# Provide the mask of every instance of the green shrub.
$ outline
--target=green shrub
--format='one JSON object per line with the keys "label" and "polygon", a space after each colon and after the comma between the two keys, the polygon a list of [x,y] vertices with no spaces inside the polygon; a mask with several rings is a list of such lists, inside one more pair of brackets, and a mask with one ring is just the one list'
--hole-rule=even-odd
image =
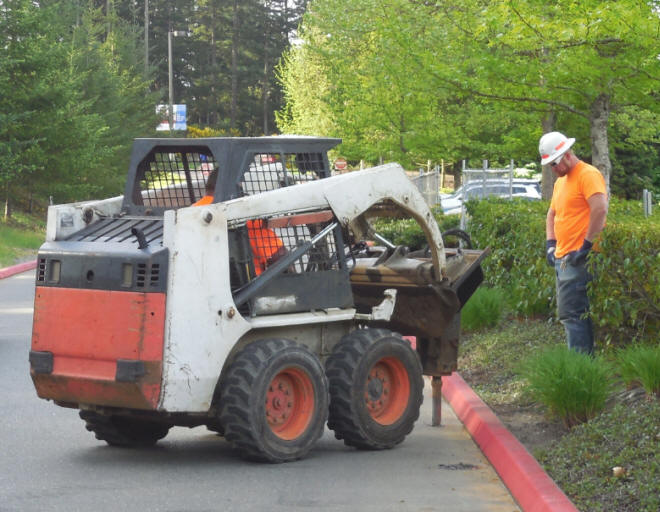
{"label": "green shrub", "polygon": [[497,326],[503,314],[504,295],[501,289],[496,288],[480,287],[467,302],[461,311],[461,325],[464,330],[477,330],[489,327],[493,327]]}
{"label": "green shrub", "polygon": [[547,265],[545,258],[545,219],[548,203],[543,201],[535,202],[494,198],[475,202],[468,202],[468,210],[471,217],[468,227],[474,246],[480,248],[489,247],[491,252],[483,263],[484,275],[488,284],[505,290],[509,307],[517,313],[526,316],[541,314],[550,315],[554,308],[554,273]]}
{"label": "green shrub", "polygon": [[[660,335],[660,210],[656,209],[653,216],[644,218],[640,201],[623,201],[612,198],[607,224],[600,241],[600,255],[591,259],[592,271],[596,276],[594,286],[590,286],[591,314],[599,334],[608,344],[625,343],[633,339],[657,340]],[[476,247],[490,247],[492,253],[482,262],[487,283],[505,289],[511,309],[522,315],[549,314],[554,311],[555,301],[554,271],[545,262],[545,218],[548,206],[546,201],[531,202],[492,198],[467,204],[471,218],[468,228]]]}
{"label": "green shrub", "polygon": [[564,346],[557,346],[528,358],[521,367],[521,374],[526,382],[526,388],[534,399],[546,406],[551,414],[558,417],[569,427],[588,421],[602,410],[612,387],[610,365],[604,360],[570,350]]}
{"label": "green shrub", "polygon": [[660,397],[660,345],[652,346],[636,345],[625,348],[619,351],[616,359],[619,372],[622,378],[627,385],[632,385],[641,384],[648,394],[654,394]]}
{"label": "green shrub", "polygon": [[[408,247],[412,250],[417,250],[423,248],[426,244],[426,238],[418,223],[413,219],[376,219],[373,224],[374,229],[381,235],[396,245],[403,245]],[[455,215],[445,216],[440,208],[436,208],[433,212],[440,231],[442,232],[452,228],[458,227],[459,221],[459,216]]]}
{"label": "green shrub", "polygon": [[619,201],[613,201],[614,206],[608,220],[608,224],[602,235],[600,243],[601,253],[596,257],[591,259],[591,268],[597,279],[594,286],[590,287],[592,318],[603,334],[608,344],[614,345],[624,343],[631,339],[644,339],[655,341],[660,335],[660,225],[658,213],[646,220],[640,213],[632,214],[621,206]]}

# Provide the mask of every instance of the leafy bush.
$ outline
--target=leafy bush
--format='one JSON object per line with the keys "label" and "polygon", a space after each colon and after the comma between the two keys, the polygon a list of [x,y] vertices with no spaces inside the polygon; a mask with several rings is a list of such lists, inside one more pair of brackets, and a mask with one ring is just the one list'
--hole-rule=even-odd
{"label": "leafy bush", "polygon": [[593,320],[605,336],[607,343],[614,345],[624,343],[629,339],[640,339],[657,340],[660,332],[660,215],[656,214],[646,220],[641,213],[641,206],[633,213],[629,209],[631,202],[613,201],[607,225],[600,242],[601,254],[595,258],[591,258],[592,270],[597,277],[596,285],[590,288]]}
{"label": "leafy bush", "polygon": [[[426,238],[418,223],[413,219],[379,219],[374,221],[374,229],[381,235],[396,245],[403,245],[408,247],[412,250],[416,250],[420,249],[426,245]],[[457,227],[459,222],[459,217],[455,215],[445,216],[440,208],[436,208],[433,212],[439,228],[441,232]]]}
{"label": "leafy bush", "polygon": [[[600,241],[600,255],[591,259],[592,271],[597,277],[590,289],[591,311],[593,321],[608,344],[625,343],[634,338],[656,340],[660,332],[660,212],[656,211],[652,217],[643,218],[641,202],[612,199],[607,224]],[[468,202],[468,211],[471,216],[468,230],[477,247],[491,247],[491,253],[483,262],[485,277],[488,283],[506,290],[512,309],[523,315],[549,314],[554,310],[555,298],[554,271],[547,266],[544,256],[545,220],[548,205],[546,201],[532,202],[498,199]]]}
{"label": "leafy bush", "polygon": [[483,248],[490,247],[490,254],[482,263],[487,284],[506,290],[510,308],[522,315],[550,314],[553,309],[554,299],[554,274],[548,266],[544,257],[545,221],[548,203],[493,198],[476,202],[468,202],[468,211],[471,217],[468,228],[475,247]]}
{"label": "leafy bush", "polygon": [[467,302],[461,311],[461,324],[463,329],[468,330],[477,330],[489,327],[494,327],[498,325],[503,313],[504,295],[501,289],[496,288],[480,287]]}
{"label": "leafy bush", "polygon": [[527,383],[526,387],[534,399],[546,406],[551,414],[561,418],[568,428],[587,421],[597,415],[603,408],[612,387],[610,378],[611,368],[605,360],[570,350],[564,346],[558,346],[529,357],[521,367],[521,374]]}
{"label": "leafy bush", "polygon": [[660,397],[660,345],[652,346],[636,345],[625,348],[619,351],[616,359],[620,375],[627,385],[641,384],[648,394],[655,394]]}
{"label": "leafy bush", "polygon": [[[610,204],[607,226],[601,237],[599,256],[591,259],[591,270],[597,277],[590,289],[591,315],[600,335],[608,345],[624,344],[634,339],[656,340],[660,335],[660,210],[656,209],[654,216],[643,218],[641,201],[624,201],[613,198]],[[547,266],[545,259],[545,219],[548,206],[548,201],[531,201],[490,198],[485,200],[467,202],[470,217],[468,231],[476,248],[490,247],[490,253],[482,264],[487,285],[503,290],[509,308],[521,316],[552,315],[555,308],[555,279],[553,270]],[[425,243],[422,231],[413,220],[386,220],[377,222],[375,227],[382,235],[396,243],[416,249]],[[456,227],[458,216],[444,216],[439,212],[435,212],[441,231]]]}

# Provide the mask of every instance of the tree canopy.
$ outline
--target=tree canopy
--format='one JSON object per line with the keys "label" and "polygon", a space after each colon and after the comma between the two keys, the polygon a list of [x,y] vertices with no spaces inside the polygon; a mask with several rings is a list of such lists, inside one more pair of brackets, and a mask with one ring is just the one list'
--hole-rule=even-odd
{"label": "tree canopy", "polygon": [[[30,196],[62,202],[120,193],[132,138],[156,135],[156,104],[169,102],[168,34],[172,34],[173,103],[186,103],[189,123],[200,133],[255,136],[280,132],[342,137],[341,152],[351,160],[395,160],[411,168],[432,160],[487,159],[496,164],[537,161],[536,146],[541,133],[555,128],[577,138],[576,152],[602,169],[616,192],[633,198],[643,186],[660,192],[659,14],[659,0],[621,0],[613,2],[590,0],[561,0],[550,3],[533,0],[311,0],[161,0],[0,0],[0,186],[5,204]],[[186,134],[158,132],[162,136]]]}
{"label": "tree canopy", "polygon": [[[257,136],[274,132],[274,111],[281,107],[281,94],[273,69],[293,36],[307,0],[106,0],[1,0],[0,9],[0,186],[7,211],[11,200],[17,201],[23,196],[47,198],[60,202],[121,193],[131,142],[135,136],[156,136],[156,104],[169,102],[168,33],[172,33],[173,102],[188,104],[188,122],[221,134]],[[159,132],[158,136],[185,136],[185,133]]]}
{"label": "tree canopy", "polygon": [[[342,149],[348,157],[373,154],[410,163],[423,158],[468,158],[537,160],[536,146],[540,135],[555,128],[577,138],[576,152],[589,159],[609,178],[612,155],[617,168],[634,152],[643,153],[647,163],[657,160],[660,133],[657,122],[658,100],[660,29],[658,3],[633,0],[606,2],[591,0],[540,2],[536,0],[497,1],[347,0],[314,0],[305,16],[301,31],[302,43],[287,54],[280,73],[287,104],[278,117],[282,130],[295,131],[312,126],[300,124],[302,118],[315,118],[319,128],[333,127],[345,141]],[[302,84],[292,82],[309,65],[318,79]],[[642,169],[645,175],[660,185],[657,168]]]}

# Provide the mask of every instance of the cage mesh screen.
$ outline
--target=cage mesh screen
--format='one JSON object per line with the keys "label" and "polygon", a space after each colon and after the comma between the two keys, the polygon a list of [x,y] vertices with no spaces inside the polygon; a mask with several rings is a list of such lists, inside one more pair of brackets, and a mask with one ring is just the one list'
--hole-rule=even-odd
{"label": "cage mesh screen", "polygon": [[247,170],[242,177],[241,186],[244,195],[252,195],[292,185],[319,179],[328,176],[324,161],[323,153],[294,153],[282,155],[277,153],[261,153],[255,155]]}
{"label": "cage mesh screen", "polygon": [[[280,228],[270,228],[265,220],[255,219],[247,222],[248,234],[256,275],[259,275],[279,259],[296,248],[303,243],[310,240],[332,221],[297,225]],[[339,269],[339,263],[334,232],[331,232],[314,246],[291,264],[286,272],[290,273],[320,272],[319,271]]]}
{"label": "cage mesh screen", "polygon": [[165,149],[155,151],[140,163],[139,170],[141,178],[140,185],[143,205],[170,208],[175,208],[189,206],[205,195],[206,182],[211,171],[217,166],[210,151],[205,152],[203,148],[195,148],[188,151],[171,152]]}

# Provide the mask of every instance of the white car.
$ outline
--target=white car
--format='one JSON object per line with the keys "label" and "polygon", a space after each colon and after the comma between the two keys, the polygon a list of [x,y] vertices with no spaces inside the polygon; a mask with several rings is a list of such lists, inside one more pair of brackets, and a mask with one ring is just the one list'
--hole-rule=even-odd
{"label": "white car", "polygon": [[488,180],[484,183],[480,180],[474,180],[467,183],[460,187],[452,194],[447,194],[441,195],[441,206],[444,214],[460,214],[463,203],[469,200],[492,196],[499,197],[518,197],[529,200],[541,200],[540,184],[537,180],[521,179],[513,179],[511,187],[508,179]]}

